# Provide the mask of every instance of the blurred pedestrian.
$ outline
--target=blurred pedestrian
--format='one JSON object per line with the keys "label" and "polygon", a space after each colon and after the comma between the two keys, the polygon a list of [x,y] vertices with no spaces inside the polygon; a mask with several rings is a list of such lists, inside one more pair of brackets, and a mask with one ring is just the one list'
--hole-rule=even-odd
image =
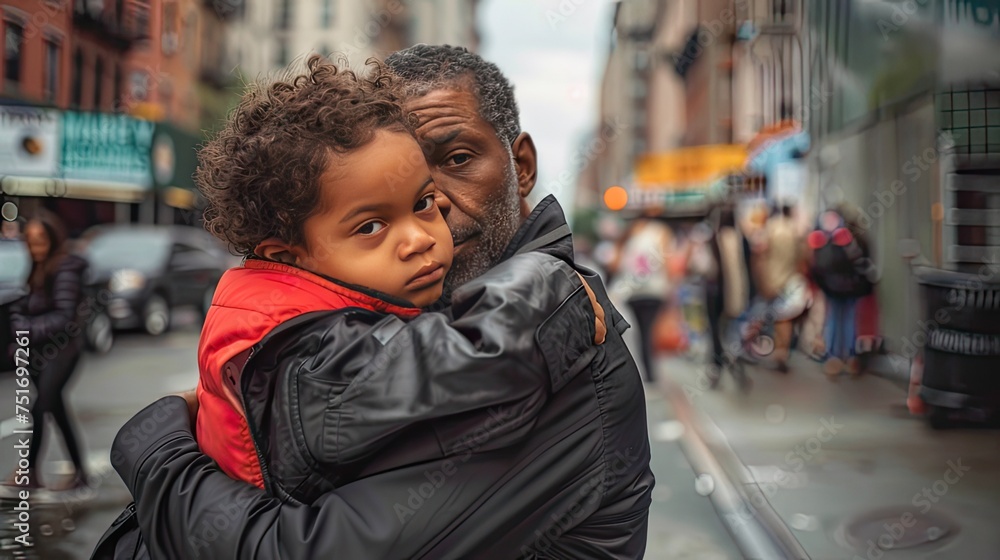
{"label": "blurred pedestrian", "polygon": [[811,270],[815,281],[824,294],[826,305],[826,320],[824,326],[824,340],[827,354],[824,363],[824,373],[834,378],[846,369],[854,376],[861,372],[856,358],[855,347],[857,336],[857,318],[858,301],[873,294],[874,271],[863,229],[845,219],[845,215],[850,215],[849,209],[841,208],[822,213],[815,230],[808,235],[808,244],[812,251]]}
{"label": "blurred pedestrian", "polygon": [[674,234],[667,224],[654,217],[655,213],[650,211],[630,224],[622,238],[616,261],[612,266],[613,278],[609,291],[617,301],[624,302],[632,309],[641,340],[642,362],[645,380],[654,383],[653,355],[655,351],[653,336],[654,324],[671,296],[671,284],[666,264],[674,244]]}
{"label": "blurred pedestrian", "polygon": [[721,205],[711,212],[709,222],[713,232],[709,244],[715,265],[704,275],[705,283],[706,311],[712,345],[712,357],[708,375],[713,388],[717,387],[724,371],[728,370],[733,374],[738,385],[745,391],[750,388],[750,381],[743,369],[730,367],[735,352],[727,352],[722,340],[729,323],[742,315],[747,308],[750,286],[745,257],[745,240],[737,225],[733,208],[728,205]]}
{"label": "blurred pedestrian", "polygon": [[46,434],[45,417],[50,414],[62,434],[68,454],[75,468],[75,475],[70,487],[78,487],[86,484],[86,472],[83,458],[63,395],[64,390],[75,370],[83,349],[82,327],[78,311],[82,298],[83,275],[87,265],[85,260],[68,252],[64,228],[56,216],[43,210],[25,224],[24,237],[33,263],[28,280],[29,294],[11,306],[11,323],[14,331],[26,331],[32,344],[32,380],[37,390],[31,410],[33,425],[27,459],[30,473],[23,480],[12,480],[20,486],[38,487],[40,482],[38,456]]}
{"label": "blurred pedestrian", "polygon": [[759,295],[768,305],[768,322],[773,323],[774,339],[773,362],[779,371],[786,372],[793,331],[793,322],[805,309],[808,287],[804,277],[800,274],[803,253],[801,241],[797,234],[792,208],[789,204],[781,204],[767,221],[763,229],[762,241],[757,247],[756,277]]}

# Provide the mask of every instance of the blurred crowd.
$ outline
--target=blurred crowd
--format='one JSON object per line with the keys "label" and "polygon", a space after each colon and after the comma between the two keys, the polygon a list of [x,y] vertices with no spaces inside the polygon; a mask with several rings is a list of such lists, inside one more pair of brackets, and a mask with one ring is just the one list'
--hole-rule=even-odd
{"label": "blurred crowd", "polygon": [[645,380],[655,382],[655,357],[660,353],[683,353],[705,362],[712,388],[729,372],[740,389],[749,390],[752,384],[742,365],[756,362],[787,374],[793,349],[822,364],[823,372],[832,379],[844,374],[859,376],[867,369],[870,356],[881,350],[875,290],[878,271],[871,256],[865,229],[858,223],[857,212],[846,206],[828,209],[813,223],[795,205],[752,200],[735,203],[718,203],[700,220],[666,218],[660,208],[650,208],[628,222],[609,250],[594,254],[608,272],[609,291],[637,327]]}

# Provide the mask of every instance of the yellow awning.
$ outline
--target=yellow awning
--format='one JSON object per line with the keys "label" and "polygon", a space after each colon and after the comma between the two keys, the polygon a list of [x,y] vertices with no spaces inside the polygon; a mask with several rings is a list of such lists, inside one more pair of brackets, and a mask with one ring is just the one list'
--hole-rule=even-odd
{"label": "yellow awning", "polygon": [[174,186],[166,188],[163,192],[162,196],[165,203],[171,207],[183,209],[192,209],[196,206],[197,198],[196,193],[190,190]]}
{"label": "yellow awning", "polygon": [[745,145],[729,145],[723,144],[687,147],[672,151],[641,156],[636,164],[635,179],[636,186],[643,189],[662,190],[685,190],[693,188],[706,188],[719,178],[742,170],[747,160],[747,149]]}

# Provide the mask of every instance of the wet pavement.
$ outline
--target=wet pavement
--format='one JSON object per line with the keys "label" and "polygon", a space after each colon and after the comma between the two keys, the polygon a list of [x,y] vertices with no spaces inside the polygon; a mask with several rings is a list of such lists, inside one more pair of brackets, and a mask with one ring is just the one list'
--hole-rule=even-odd
{"label": "wet pavement", "polygon": [[656,478],[651,507],[646,560],[734,560],[741,557],[739,550],[727,531],[726,527],[709,498],[704,477],[699,482],[698,472],[686,455],[681,443],[685,435],[685,427],[677,418],[674,408],[655,386],[647,385],[647,414],[651,444],[651,466]]}
{"label": "wet pavement", "polygon": [[785,375],[761,368],[748,367],[755,386],[749,395],[740,394],[727,377],[719,391],[709,390],[701,367],[683,358],[662,359],[659,374],[667,381],[665,389],[681,392],[701,414],[708,431],[723,438],[740,464],[731,473],[751,503],[765,511],[771,509],[813,559],[992,559],[1000,557],[1000,532],[995,528],[1000,509],[1000,435],[994,430],[933,431],[922,419],[911,418],[904,409],[905,386],[873,375],[830,381],[822,374],[818,364],[796,354],[791,361],[791,373]]}
{"label": "wet pavement", "polygon": [[[109,453],[112,441],[123,423],[142,408],[163,395],[193,388],[197,382],[196,348],[198,337],[197,320],[181,311],[176,330],[156,339],[133,332],[120,335],[111,351],[105,355],[86,354],[67,391],[68,405],[80,428],[79,433],[94,488],[61,492],[33,491],[31,530],[36,544],[34,557],[46,560],[72,560],[89,558],[98,539],[131,499],[128,491],[110,466]],[[46,460],[42,473],[43,482],[55,486],[67,483],[72,470],[63,450],[60,436],[45,439],[42,453]],[[0,472],[5,478],[13,469],[15,456],[7,451],[15,444],[10,430],[23,427],[4,417],[0,430],[0,445],[4,451],[0,455]],[[0,375],[0,395],[13,395],[14,378],[10,372]],[[14,553],[4,532],[0,559],[12,558]],[[3,513],[8,515],[10,508],[4,502]]]}

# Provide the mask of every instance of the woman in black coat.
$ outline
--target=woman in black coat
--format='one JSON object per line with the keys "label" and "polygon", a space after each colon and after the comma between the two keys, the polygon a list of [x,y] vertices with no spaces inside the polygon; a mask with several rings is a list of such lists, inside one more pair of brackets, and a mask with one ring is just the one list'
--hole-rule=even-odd
{"label": "woman in black coat", "polygon": [[82,292],[83,275],[87,266],[86,260],[67,252],[64,230],[57,217],[46,211],[28,221],[23,232],[33,263],[28,281],[30,294],[11,306],[11,323],[14,331],[27,331],[30,342],[30,370],[36,391],[32,408],[33,431],[27,458],[31,472],[27,476],[27,486],[39,486],[39,468],[38,457],[44,437],[48,435],[45,426],[45,415],[51,415],[62,434],[67,450],[76,470],[73,487],[86,485],[86,475],[81,452],[63,396],[63,391],[75,370],[83,349],[83,333],[86,327],[79,315]]}

